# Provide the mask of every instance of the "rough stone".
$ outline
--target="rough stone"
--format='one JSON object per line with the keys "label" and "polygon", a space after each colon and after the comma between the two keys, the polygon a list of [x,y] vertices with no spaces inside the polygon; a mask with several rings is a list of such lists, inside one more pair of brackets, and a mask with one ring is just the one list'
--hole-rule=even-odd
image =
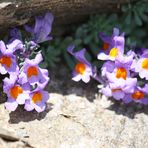
{"label": "rough stone", "polygon": [[17,111],[11,113],[4,109],[4,104],[0,105],[1,116],[0,117],[0,123],[1,127],[14,131],[18,135],[19,135],[21,140],[18,142],[12,142],[6,143],[8,147],[31,147],[40,148],[42,147],[47,148],[51,147],[52,148],[97,148],[101,147],[106,148],[148,148],[148,116],[147,118],[148,111],[147,107],[140,107],[136,104],[127,105],[127,106],[119,102],[114,102],[110,100],[103,96],[96,96],[92,103],[85,97],[74,94],[64,95],[56,93],[51,93],[49,101],[45,112],[39,114],[35,112],[27,112],[23,110],[23,107],[18,108]]}
{"label": "rough stone", "polygon": [[14,133],[5,129],[1,128],[0,129],[0,137],[8,141],[18,141],[19,139]]}

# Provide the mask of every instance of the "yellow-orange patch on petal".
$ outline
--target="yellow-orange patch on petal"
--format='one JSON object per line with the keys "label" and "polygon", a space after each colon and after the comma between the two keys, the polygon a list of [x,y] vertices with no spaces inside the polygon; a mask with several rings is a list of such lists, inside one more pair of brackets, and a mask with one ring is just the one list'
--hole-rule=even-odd
{"label": "yellow-orange patch on petal", "polygon": [[17,99],[18,95],[22,93],[23,93],[23,91],[21,87],[19,86],[13,86],[10,90],[10,94],[12,98]]}
{"label": "yellow-orange patch on petal", "polygon": [[104,42],[103,45],[103,50],[107,50],[109,47],[109,43]]}
{"label": "yellow-orange patch on petal", "polygon": [[132,98],[136,100],[139,100],[144,98],[144,93],[140,91],[136,91],[132,94]]}
{"label": "yellow-orange patch on petal", "polygon": [[86,69],[86,68],[85,64],[81,63],[77,63],[75,67],[75,71],[80,74],[84,74]]}
{"label": "yellow-orange patch on petal", "polygon": [[118,54],[118,49],[116,48],[112,48],[110,51],[109,56],[115,58],[116,58],[116,57]]}
{"label": "yellow-orange patch on petal", "polygon": [[7,56],[2,56],[4,57],[0,58],[0,62],[1,64],[6,66],[6,67],[10,68],[10,67],[12,63],[12,59],[11,58]]}
{"label": "yellow-orange patch on petal", "polygon": [[27,75],[29,79],[31,76],[37,76],[38,74],[38,68],[34,66],[32,66],[27,69]]}
{"label": "yellow-orange patch on petal", "polygon": [[142,64],[142,68],[148,70],[148,58],[147,58],[143,60]]}
{"label": "yellow-orange patch on petal", "polygon": [[116,72],[116,78],[124,78],[122,79],[126,80],[127,74],[127,73],[126,69],[121,67],[122,68],[118,68]]}
{"label": "yellow-orange patch on petal", "polygon": [[119,88],[118,88],[116,89],[112,89],[112,92],[118,92],[123,90]]}
{"label": "yellow-orange patch on petal", "polygon": [[42,101],[42,94],[39,92],[35,92],[37,93],[34,93],[32,97],[32,101],[35,103]]}

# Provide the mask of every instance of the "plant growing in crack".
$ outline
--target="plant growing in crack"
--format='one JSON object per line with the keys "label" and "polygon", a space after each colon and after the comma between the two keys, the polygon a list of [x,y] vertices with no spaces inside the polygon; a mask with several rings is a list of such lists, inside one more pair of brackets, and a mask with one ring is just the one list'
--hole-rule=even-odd
{"label": "plant growing in crack", "polygon": [[48,92],[44,90],[49,81],[48,70],[40,67],[40,63],[44,60],[43,59],[41,52],[39,48],[39,44],[45,41],[51,40],[53,38],[48,34],[50,34],[52,26],[53,20],[53,15],[50,13],[46,13],[44,17],[43,16],[39,16],[35,18],[35,25],[34,27],[30,27],[26,25],[25,26],[26,31],[31,33],[31,38],[28,40],[23,41],[21,36],[20,31],[15,28],[10,31],[10,35],[11,39],[9,40],[7,44],[6,44],[2,41],[0,41],[0,62],[1,66],[0,69],[0,73],[3,75],[8,74],[8,78],[7,76],[3,81],[4,82],[3,89],[4,93],[6,93],[8,98],[7,97],[7,102],[5,104],[6,109],[11,110],[9,111],[14,111],[17,109],[18,105],[24,105],[24,109],[28,111],[31,111],[35,109],[37,112],[41,112],[45,110],[46,104],[46,102],[49,98],[49,94]]}

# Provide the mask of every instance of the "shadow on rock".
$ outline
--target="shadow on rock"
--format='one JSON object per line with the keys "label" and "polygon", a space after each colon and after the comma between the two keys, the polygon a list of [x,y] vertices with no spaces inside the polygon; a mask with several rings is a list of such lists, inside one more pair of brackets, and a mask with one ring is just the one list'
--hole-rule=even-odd
{"label": "shadow on rock", "polygon": [[6,94],[4,94],[0,89],[0,104],[1,104],[5,103],[7,99]]}
{"label": "shadow on rock", "polygon": [[47,90],[49,90],[49,92],[62,94],[63,95],[76,94],[77,96],[81,96],[85,97],[91,102],[93,102],[95,98],[95,95],[98,91],[97,86],[97,82],[95,80],[91,80],[88,84],[86,84],[83,82],[82,81],[78,82],[72,81],[70,76],[68,75],[66,78],[59,76],[58,75],[55,79],[55,76],[53,76],[48,86]]}
{"label": "shadow on rock", "polygon": [[[60,64],[60,65],[56,67],[52,70],[52,69],[49,70],[50,74],[51,80],[48,86],[47,85],[47,90],[49,90],[49,92],[55,93],[59,93],[63,95],[76,94],[78,96],[86,97],[90,102],[93,102],[95,98],[95,94],[98,92],[97,85],[98,83],[94,80],[93,79],[88,83],[87,84],[81,81],[80,82],[76,82],[72,80],[72,77],[71,72],[64,64]],[[57,71],[56,73],[54,72]]]}
{"label": "shadow on rock", "polygon": [[42,113],[39,113],[34,110],[30,112],[29,112],[25,110],[24,110],[23,106],[19,106],[16,111],[10,113],[9,116],[10,116],[9,123],[12,124],[13,124],[21,122],[27,122],[32,121],[38,119],[36,120],[40,120],[44,119],[44,118],[47,114],[48,112],[52,110],[52,108],[53,104],[48,103],[46,107],[45,111],[41,112]]}
{"label": "shadow on rock", "polygon": [[108,108],[108,109],[116,112],[116,114],[126,116],[129,118],[133,119],[135,116],[136,115],[142,113],[147,114],[148,116],[148,105],[144,105],[133,102],[128,104],[126,104],[122,102],[111,99],[113,102],[113,104],[109,107]]}

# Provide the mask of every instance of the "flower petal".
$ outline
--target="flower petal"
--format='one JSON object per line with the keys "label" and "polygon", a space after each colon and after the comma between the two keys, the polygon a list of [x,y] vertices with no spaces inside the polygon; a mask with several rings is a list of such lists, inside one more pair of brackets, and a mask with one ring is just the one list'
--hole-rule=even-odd
{"label": "flower petal", "polygon": [[36,104],[34,104],[35,110],[39,113],[44,111],[46,106],[45,103],[41,103],[43,102]]}
{"label": "flower petal", "polygon": [[26,100],[25,104],[24,109],[28,111],[32,111],[34,109],[34,105],[32,104],[30,100]]}
{"label": "flower petal", "polygon": [[11,100],[7,100],[9,101],[5,103],[5,105],[6,109],[11,111],[15,111],[18,106],[18,103],[14,100],[15,101]]}

